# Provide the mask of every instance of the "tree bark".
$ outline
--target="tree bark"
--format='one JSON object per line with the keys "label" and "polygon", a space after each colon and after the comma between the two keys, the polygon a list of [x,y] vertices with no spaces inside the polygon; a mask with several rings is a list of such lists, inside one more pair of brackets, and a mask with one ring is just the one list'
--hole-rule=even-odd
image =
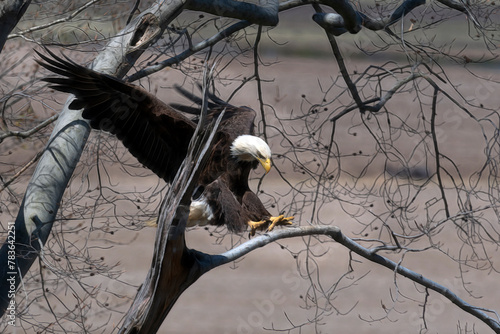
{"label": "tree bark", "polygon": [[[61,113],[51,137],[29,183],[14,225],[10,225],[8,234],[14,242],[10,244],[6,241],[0,250],[0,317],[4,314],[13,295],[12,289],[17,289],[21,279],[41,252],[50,232],[57,213],[60,200],[83,150],[90,131],[89,123],[82,118],[80,113],[67,109],[73,97],[69,97]],[[133,20],[107,44],[106,48],[96,57],[90,68],[120,78],[124,76],[143,52],[160,37],[173,19],[178,16],[190,1],[186,0],[172,0],[167,2],[158,2],[142,13]],[[203,9],[217,11],[214,5],[232,3],[231,17],[246,17],[260,24],[277,24],[277,0],[272,0],[262,6],[255,6],[257,15],[249,15],[244,11],[248,4],[231,1],[225,1],[205,4],[203,8],[199,7],[200,0],[193,5],[193,9]],[[259,15],[265,15],[265,19],[259,21]]]}
{"label": "tree bark", "polygon": [[[204,104],[203,112],[190,144],[190,149],[179,170],[162,204],[158,221],[158,227],[152,264],[147,276],[125,318],[124,323],[119,332],[121,334],[156,333],[180,295],[204,273],[211,269],[202,261],[208,257],[203,253],[191,250],[186,247],[184,231],[188,217],[192,194],[198,183],[199,174],[210,155],[209,153],[217,128],[224,113],[221,114],[217,121],[213,125],[205,126],[206,104]],[[204,92],[206,102],[207,88]]]}
{"label": "tree bark", "polygon": [[24,1],[20,0],[7,0],[5,1],[0,1],[0,53],[3,48],[10,32],[13,30],[20,20],[29,6],[31,0]]}
{"label": "tree bark", "polygon": [[253,4],[240,1],[230,0],[192,0],[187,4],[187,9],[201,11],[220,16],[239,19],[266,26],[276,26],[279,21],[278,15],[279,7],[279,0],[259,0],[260,5]]}
{"label": "tree bark", "polygon": [[[62,111],[42,156],[29,183],[13,228],[9,233],[15,241],[12,246],[6,241],[0,250],[0,316],[4,314],[11,300],[13,289],[18,287],[21,279],[38,256],[49,235],[58,210],[60,200],[83,150],[90,131],[89,123],[81,118],[81,113],[67,109],[73,97],[69,97]],[[165,5],[166,2],[157,3],[137,17],[110,41],[104,50],[99,54],[91,65],[94,70],[119,77],[123,77],[133,65],[142,52],[160,36],[169,24],[182,10],[186,0],[174,0]]]}
{"label": "tree bark", "polygon": [[[383,256],[378,254],[384,250],[390,250],[401,249],[396,247],[377,247],[369,249],[362,246],[343,234],[339,228],[334,226],[307,226],[294,228],[284,228],[258,236],[220,255],[211,255],[186,248],[183,232],[166,247],[165,256],[161,259],[163,268],[160,276],[151,276],[151,271],[137,295],[133,305],[126,317],[125,325],[119,333],[155,333],[161,324],[157,322],[160,312],[162,321],[167,315],[181,294],[201,276],[205,273],[217,267],[239,259],[254,250],[267,245],[275,241],[290,238],[301,237],[309,235],[322,235],[331,238],[340,244],[363,258],[389,269],[391,273],[398,274],[441,295],[461,309],[475,317],[487,325],[496,333],[500,333],[500,322],[487,314],[488,310],[469,304],[448,288]],[[127,329],[125,326],[135,322],[139,323],[134,317],[140,317],[140,322],[146,327],[142,328],[131,327]],[[150,291],[150,287],[157,284],[159,293],[152,295],[143,292]],[[171,235],[175,235],[175,225],[166,229],[172,228]],[[154,321],[154,328],[146,321]],[[156,297],[154,305],[149,299]],[[181,247],[177,252],[176,247]],[[149,303],[148,307],[143,306]]]}
{"label": "tree bark", "polygon": [[[322,4],[327,5],[334,9],[337,13],[325,13],[319,12],[313,15],[313,20],[328,32],[335,36],[339,36],[347,32],[355,34],[361,30],[361,27],[376,31],[386,29],[395,24],[416,8],[425,4],[426,0],[405,0],[389,15],[384,17],[372,18],[365,14],[354,9],[349,1],[338,1],[324,0],[322,1],[309,1],[313,4],[317,5]],[[437,0],[441,3],[452,9],[465,13],[473,22],[476,26],[480,26],[473,14],[469,12],[463,2],[452,0]],[[285,5],[293,5],[295,1],[291,0]]]}

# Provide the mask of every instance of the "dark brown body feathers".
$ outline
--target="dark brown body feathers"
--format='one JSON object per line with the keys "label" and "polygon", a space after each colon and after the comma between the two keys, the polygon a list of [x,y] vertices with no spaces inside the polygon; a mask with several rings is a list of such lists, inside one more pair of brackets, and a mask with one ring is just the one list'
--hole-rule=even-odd
{"label": "dark brown body feathers", "polygon": [[[56,90],[73,94],[76,98],[70,105],[71,109],[79,110],[83,108],[82,117],[90,121],[91,128],[107,131],[117,136],[128,150],[145,166],[167,182],[172,181],[187,153],[189,142],[196,127],[196,122],[141,88],[104,74],[98,73],[75,63],[68,59],[62,59],[47,50],[51,57],[37,53],[45,61],[37,61],[44,67],[61,76],[44,78]],[[226,109],[224,117],[219,127],[209,160],[200,176],[199,183],[215,215],[215,220],[209,223],[220,225],[226,225],[229,230],[238,232],[244,230],[249,220],[257,221],[271,216],[256,195],[249,189],[248,178],[250,170],[256,167],[257,163],[241,162],[231,156],[230,147],[233,141],[240,135],[254,133],[255,110],[244,107],[238,108],[227,105],[215,107],[209,110],[208,117],[213,118],[218,116],[222,109]]]}

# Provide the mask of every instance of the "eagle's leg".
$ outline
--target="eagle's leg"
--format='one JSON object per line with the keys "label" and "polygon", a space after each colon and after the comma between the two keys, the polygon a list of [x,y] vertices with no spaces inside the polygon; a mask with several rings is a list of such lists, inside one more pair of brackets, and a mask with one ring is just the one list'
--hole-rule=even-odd
{"label": "eagle's leg", "polygon": [[267,231],[269,232],[273,230],[275,226],[280,225],[292,225],[292,222],[291,222],[294,218],[294,216],[288,217],[284,217],[284,215],[279,215],[281,216],[274,217],[270,217],[269,220],[271,223],[268,228]]}
{"label": "eagle's leg", "polygon": [[268,223],[268,221],[266,220],[262,220],[260,221],[248,221],[247,225],[248,224],[251,230],[250,232],[250,236],[254,236],[257,229]]}
{"label": "eagle's leg", "polygon": [[273,230],[275,226],[280,225],[292,225],[292,222],[291,222],[294,218],[294,216],[288,217],[284,217],[284,215],[282,215],[275,217],[271,217],[267,219],[256,222],[252,221],[249,221],[248,224],[251,227],[250,236],[254,236],[257,229],[261,228],[262,226],[270,223],[270,224],[267,229],[267,233]]}

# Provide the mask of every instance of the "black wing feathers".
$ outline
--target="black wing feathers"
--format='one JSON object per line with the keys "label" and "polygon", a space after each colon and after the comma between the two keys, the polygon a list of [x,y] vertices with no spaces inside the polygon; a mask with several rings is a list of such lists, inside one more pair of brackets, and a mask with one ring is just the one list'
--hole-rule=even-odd
{"label": "black wing feathers", "polygon": [[[37,60],[40,65],[60,76],[42,79],[48,82],[53,89],[75,95],[76,99],[71,102],[70,109],[83,110],[82,116],[89,121],[92,128],[108,131],[116,136],[141,163],[168,182],[172,181],[187,153],[190,140],[194,132],[196,123],[144,90],[110,76],[93,71],[77,64],[67,58],[63,59],[46,50],[51,57],[38,53],[42,60]],[[250,170],[257,162],[242,162],[231,156],[230,146],[239,135],[253,134],[256,114],[252,109],[244,107],[235,107],[208,93],[210,101],[208,105],[207,122],[213,121],[224,110],[225,112],[206,165],[200,175],[198,182],[216,218],[211,223],[218,225],[226,225],[230,231],[242,231],[250,220],[258,221],[269,217],[269,213],[254,193],[248,187],[248,177]],[[202,100],[178,86],[179,93],[197,104],[201,104]],[[181,110],[191,114],[199,115],[199,108],[185,107],[177,107]]]}
{"label": "black wing feathers", "polygon": [[44,61],[38,61],[40,65],[62,77],[51,77],[43,79],[51,84],[50,87],[59,91],[74,94],[76,98],[70,105],[71,109],[79,110],[83,109],[82,117],[88,119],[92,128],[107,131],[117,136],[129,150],[141,163],[168,182],[173,179],[186,154],[189,142],[194,131],[195,123],[162,102],[141,88],[128,84],[113,77],[90,70],[73,62],[69,58],[63,59],[47,50],[51,57],[46,56],[37,52]]}

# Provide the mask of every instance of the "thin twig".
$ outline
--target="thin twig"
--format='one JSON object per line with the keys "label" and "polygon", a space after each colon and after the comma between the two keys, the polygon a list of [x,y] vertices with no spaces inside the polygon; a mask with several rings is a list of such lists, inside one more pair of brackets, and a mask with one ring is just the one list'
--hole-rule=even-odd
{"label": "thin twig", "polygon": [[434,86],[434,90],[432,104],[431,126],[431,130],[434,148],[436,168],[436,174],[442,199],[444,204],[445,213],[447,218],[450,217],[450,213],[443,182],[442,183],[441,171],[440,154],[435,125],[435,120],[437,112],[436,107],[437,109],[437,102],[438,88]]}
{"label": "thin twig", "polygon": [[30,28],[20,32],[12,34],[9,34],[7,38],[10,39],[19,37],[23,37],[27,34],[36,31],[44,29],[58,24],[63,23],[70,21],[76,16],[84,10],[96,3],[100,1],[101,0],[92,0],[87,3],[76,10],[68,16],[67,17],[56,20],[49,23],[33,27]]}
{"label": "thin twig", "polygon": [[[356,104],[362,113],[370,109],[364,104],[359,95],[356,85],[352,81],[349,74],[346,66],[341,52],[339,48],[334,35],[325,30],[327,36],[333,52],[340,70],[342,76]],[[312,4],[317,13],[322,13],[322,9],[316,4]]]}
{"label": "thin twig", "polygon": [[56,114],[48,118],[34,127],[28,130],[22,131],[8,131],[1,133],[0,134],[0,143],[6,138],[11,137],[15,137],[26,138],[30,136],[49,125],[58,119],[59,115],[60,114]]}
{"label": "thin twig", "polygon": [[43,152],[44,151],[40,151],[13,176],[8,180],[4,182],[0,188],[0,193],[4,190],[18,178],[30,167],[36,162],[38,161],[41,156]]}
{"label": "thin twig", "polygon": [[259,70],[259,58],[258,47],[261,39],[262,31],[262,25],[259,25],[253,50],[254,62],[254,75],[257,85],[258,94],[259,100],[259,106],[261,115],[261,119],[263,127],[263,135],[265,140],[268,141],[266,132],[267,126],[264,107],[264,102],[262,92],[262,85]]}
{"label": "thin twig", "polygon": [[202,253],[204,258],[205,272],[224,264],[237,260],[252,251],[275,241],[283,239],[315,235],[325,235],[330,237],[350,250],[362,257],[387,268],[425,287],[438,293],[446,298],[463,310],[479,319],[495,331],[500,334],[500,323],[496,320],[487,315],[484,311],[495,312],[488,310],[484,310],[469,304],[459,297],[453,292],[444,286],[437,283],[389,259],[378,254],[372,250],[362,246],[346,236],[341,232],[340,228],[333,226],[303,226],[305,227],[287,228],[278,230],[258,236],[220,255],[211,255]]}

